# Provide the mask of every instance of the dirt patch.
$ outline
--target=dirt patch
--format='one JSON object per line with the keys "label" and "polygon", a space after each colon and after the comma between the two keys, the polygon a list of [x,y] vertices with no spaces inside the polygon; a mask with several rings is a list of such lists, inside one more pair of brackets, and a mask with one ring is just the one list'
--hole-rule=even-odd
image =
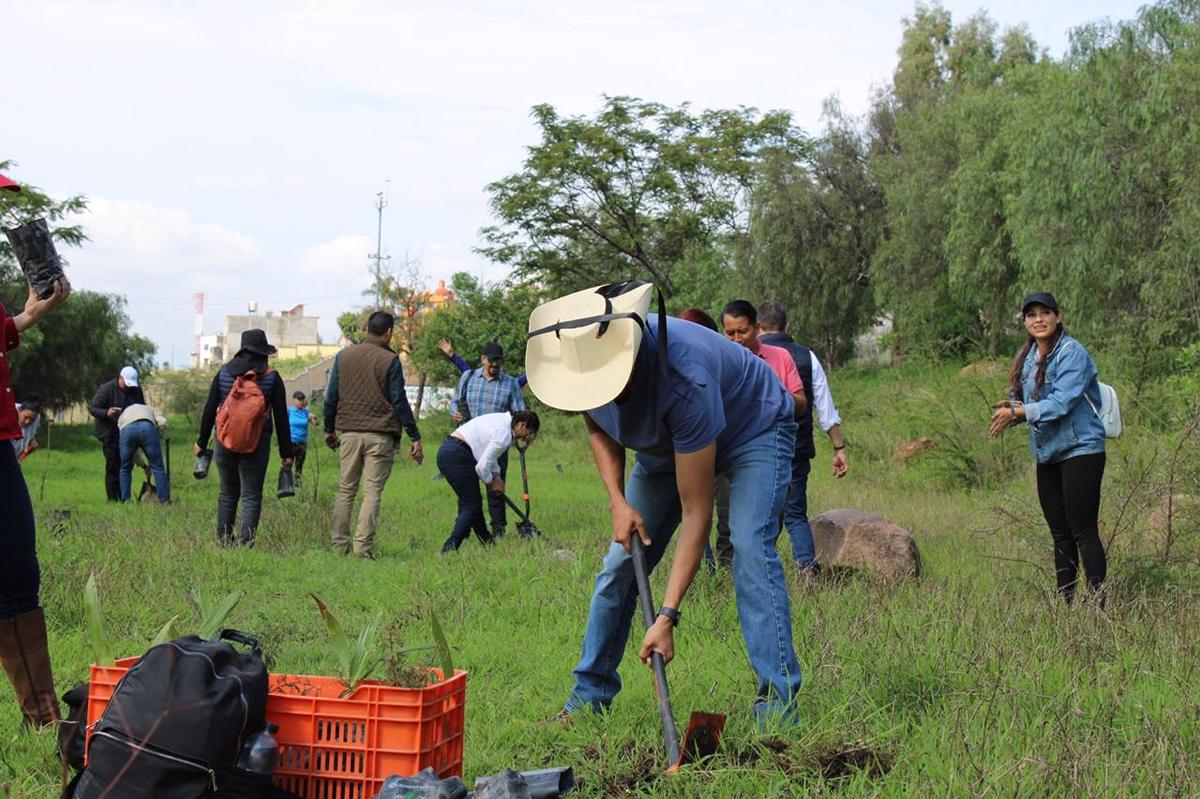
{"label": "dirt patch", "polygon": [[888,753],[879,751],[869,747],[853,747],[831,751],[819,756],[818,760],[822,777],[828,780],[843,778],[863,770],[875,780],[883,776],[892,768],[892,757]]}
{"label": "dirt patch", "polygon": [[[616,755],[623,764],[632,764],[612,773],[603,775],[596,779],[595,789],[598,794],[606,796],[624,796],[636,792],[641,788],[657,781],[665,770],[665,766],[659,755],[639,749],[635,741],[627,741],[621,744]],[[593,762],[602,760],[605,756],[595,747],[588,746],[584,750],[585,757]]]}

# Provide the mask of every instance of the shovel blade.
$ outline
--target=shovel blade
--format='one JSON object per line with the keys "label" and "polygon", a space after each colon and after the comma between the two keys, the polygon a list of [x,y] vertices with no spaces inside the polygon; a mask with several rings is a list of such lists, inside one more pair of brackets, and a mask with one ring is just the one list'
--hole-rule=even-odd
{"label": "shovel blade", "polygon": [[716,753],[726,720],[726,715],[698,711],[691,714],[680,749],[680,760],[669,768],[667,772],[673,772],[683,765],[701,760]]}

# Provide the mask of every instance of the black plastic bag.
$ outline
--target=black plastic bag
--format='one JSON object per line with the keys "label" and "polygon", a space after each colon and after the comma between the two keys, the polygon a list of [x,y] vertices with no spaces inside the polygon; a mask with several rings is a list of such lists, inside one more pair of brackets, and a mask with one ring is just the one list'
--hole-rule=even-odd
{"label": "black plastic bag", "polygon": [[295,496],[295,484],[293,471],[289,468],[281,468],[278,475],[277,486],[277,498],[285,498]]}
{"label": "black plastic bag", "polygon": [[55,248],[46,220],[41,218],[5,232],[13,252],[29,282],[40,299],[46,299],[53,294],[55,282],[64,276],[62,261]]}

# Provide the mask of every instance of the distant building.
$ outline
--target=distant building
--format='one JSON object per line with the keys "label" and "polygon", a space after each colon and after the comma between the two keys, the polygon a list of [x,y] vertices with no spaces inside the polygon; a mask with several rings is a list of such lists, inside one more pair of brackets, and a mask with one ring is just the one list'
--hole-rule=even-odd
{"label": "distant building", "polygon": [[244,331],[257,328],[265,331],[268,341],[277,348],[279,358],[293,358],[314,355],[324,357],[334,354],[342,347],[338,344],[323,344],[320,340],[318,330],[319,317],[304,315],[304,305],[300,304],[287,311],[277,314],[268,310],[265,314],[230,315],[225,317],[225,328],[223,333],[204,335],[200,337],[199,351],[193,355],[193,365],[201,368],[215,365],[229,360],[236,352]]}
{"label": "distant building", "polygon": [[441,310],[454,303],[456,298],[452,290],[447,288],[444,280],[439,280],[437,289],[426,293],[423,298],[423,310],[428,311]]}

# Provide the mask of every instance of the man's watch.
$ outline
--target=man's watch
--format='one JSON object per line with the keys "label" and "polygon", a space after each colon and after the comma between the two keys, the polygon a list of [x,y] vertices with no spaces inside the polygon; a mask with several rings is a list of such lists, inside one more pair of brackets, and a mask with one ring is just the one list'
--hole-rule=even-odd
{"label": "man's watch", "polygon": [[678,609],[663,605],[658,611],[657,615],[665,617],[670,621],[673,627],[678,627],[680,620],[680,613]]}

